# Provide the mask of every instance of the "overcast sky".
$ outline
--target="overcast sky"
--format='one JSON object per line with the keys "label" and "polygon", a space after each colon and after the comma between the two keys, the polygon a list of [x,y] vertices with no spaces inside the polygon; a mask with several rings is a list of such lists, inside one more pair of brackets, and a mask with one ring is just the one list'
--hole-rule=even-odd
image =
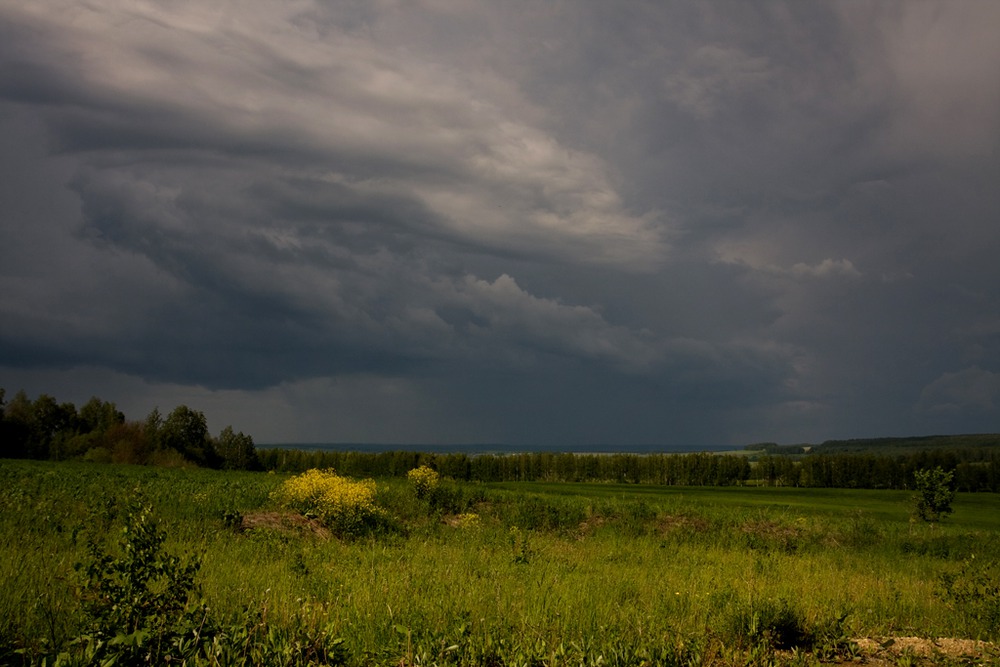
{"label": "overcast sky", "polygon": [[987,0],[926,2],[392,1],[0,0],[0,387],[82,403],[93,395],[115,402],[132,420],[182,404],[204,411],[214,433],[228,424],[267,442],[495,443],[567,447],[585,444],[691,446],[820,441],[831,438],[1000,431],[1000,3]]}

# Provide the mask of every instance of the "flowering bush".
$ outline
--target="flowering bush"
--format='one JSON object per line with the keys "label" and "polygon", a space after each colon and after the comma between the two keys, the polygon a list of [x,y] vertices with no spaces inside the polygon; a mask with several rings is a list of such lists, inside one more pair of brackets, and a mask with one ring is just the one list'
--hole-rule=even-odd
{"label": "flowering bush", "polygon": [[421,499],[425,498],[429,494],[438,487],[440,478],[438,473],[426,465],[423,465],[419,467],[411,470],[407,473],[407,477],[414,487],[417,497]]}
{"label": "flowering bush", "polygon": [[287,480],[274,492],[273,497],[278,503],[304,515],[317,518],[336,533],[343,535],[355,535],[370,531],[379,525],[385,517],[385,511],[375,503],[376,483],[372,480],[355,480],[337,475],[333,470],[311,469],[302,474]]}

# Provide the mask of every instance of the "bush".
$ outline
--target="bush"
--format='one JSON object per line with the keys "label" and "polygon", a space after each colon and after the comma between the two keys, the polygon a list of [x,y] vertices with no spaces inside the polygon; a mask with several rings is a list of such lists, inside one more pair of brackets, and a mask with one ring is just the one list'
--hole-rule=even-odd
{"label": "bush", "polygon": [[74,643],[82,649],[84,662],[95,664],[157,664],[171,656],[188,655],[197,652],[210,633],[205,608],[193,604],[191,599],[197,592],[195,577],[201,565],[196,558],[182,564],[181,558],[162,552],[166,534],[159,530],[147,506],[133,505],[128,510],[120,546],[121,552],[118,558],[106,553],[92,541],[89,546],[91,562],[77,565],[85,579],[81,589],[81,598],[87,622],[83,633]]}
{"label": "bush", "polygon": [[965,631],[970,635],[992,640],[1000,636],[1000,562],[993,560],[981,561],[972,556],[961,565],[957,572],[948,572],[941,575],[942,592],[941,596],[963,622]]}
{"label": "bush", "polygon": [[474,504],[474,496],[470,496],[461,486],[453,483],[443,483],[430,490],[426,497],[431,513],[436,512],[444,514],[456,514],[464,512]]}
{"label": "bush", "polygon": [[580,525],[587,517],[585,508],[568,500],[518,494],[510,501],[505,509],[506,514],[503,518],[512,525],[527,530],[547,530],[554,531],[578,529]]}
{"label": "bush", "polygon": [[94,447],[87,450],[83,457],[84,461],[96,463],[110,463],[112,460],[112,452],[105,447]]}
{"label": "bush", "polygon": [[[233,665],[242,664],[283,666],[312,665],[343,665],[347,659],[343,639],[331,634],[328,628],[307,622],[308,602],[296,617],[292,629],[268,624],[267,608],[249,607],[233,624],[218,624],[210,616],[208,607],[201,602],[195,579],[201,562],[194,557],[184,564],[179,557],[164,553],[165,535],[157,526],[148,507],[133,503],[128,507],[118,555],[109,554],[91,541],[89,563],[76,565],[84,578],[79,590],[85,619],[82,632],[65,647],[52,646],[51,654],[30,655],[26,650],[24,663],[70,667],[78,665],[129,666],[172,664],[186,665]],[[0,662],[9,657],[0,649]]]}
{"label": "bush", "polygon": [[417,498],[423,499],[438,487],[440,480],[439,474],[434,470],[425,465],[411,470],[407,473],[407,477],[413,486],[416,494]]}
{"label": "bush", "polygon": [[933,469],[924,469],[915,471],[914,476],[916,493],[913,499],[915,513],[920,519],[930,522],[935,522],[952,512],[951,503],[954,499],[955,493],[953,486],[953,472],[943,470],[940,466]]}
{"label": "bush", "polygon": [[386,522],[387,514],[375,503],[376,485],[373,480],[355,480],[337,475],[334,471],[311,469],[302,474],[287,480],[274,492],[273,497],[278,503],[308,517],[316,518],[338,535],[344,537],[358,536],[371,532]]}

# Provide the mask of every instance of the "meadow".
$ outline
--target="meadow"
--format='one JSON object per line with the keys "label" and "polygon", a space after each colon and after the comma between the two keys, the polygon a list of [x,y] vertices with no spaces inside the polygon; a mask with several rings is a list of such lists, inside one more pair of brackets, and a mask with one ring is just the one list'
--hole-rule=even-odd
{"label": "meadow", "polygon": [[[93,634],[93,599],[87,596],[87,573],[102,554],[107,572],[124,559],[142,557],[128,543],[138,509],[164,538],[158,572],[198,560],[184,618],[192,619],[187,645],[179,640],[171,659],[189,664],[504,665],[805,665],[862,659],[857,639],[907,636],[1000,640],[1000,495],[958,494],[952,515],[936,525],[912,519],[906,491],[515,482],[486,484],[443,480],[434,493],[419,495],[407,478],[376,479],[374,497],[381,518],[370,531],[344,536],[278,505],[275,492],[291,475],[113,465],[0,460],[0,664],[142,664],[144,654],[115,649],[113,639],[98,647]],[[1000,659],[992,645],[980,645],[976,656],[885,654],[888,663],[993,664]],[[141,642],[145,634],[117,641]]]}

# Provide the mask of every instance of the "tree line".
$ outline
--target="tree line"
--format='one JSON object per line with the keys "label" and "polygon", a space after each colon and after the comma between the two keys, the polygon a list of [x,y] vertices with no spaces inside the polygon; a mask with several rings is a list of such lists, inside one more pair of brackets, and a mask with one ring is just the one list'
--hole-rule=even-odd
{"label": "tree line", "polygon": [[329,468],[350,477],[400,477],[423,464],[455,480],[491,482],[528,481],[607,482],[677,486],[721,486],[754,485],[826,488],[913,489],[915,471],[938,468],[951,473],[955,490],[1000,492],[1000,448],[979,437],[974,446],[907,450],[887,447],[887,453],[847,451],[824,451],[822,446],[808,452],[802,447],[778,447],[766,442],[741,455],[701,453],[679,454],[599,454],[546,452],[507,454],[432,453],[409,451],[364,452],[350,451],[311,451],[255,447],[252,437],[227,426],[217,437],[209,434],[204,414],[181,404],[164,417],[156,408],[142,421],[128,421],[115,404],[94,397],[78,409],[71,403],[60,403],[46,393],[32,400],[21,390],[8,401],[0,387],[0,458],[66,459],[151,465],[195,465],[212,468],[293,472]]}
{"label": "tree line", "polygon": [[951,483],[956,490],[972,492],[1000,492],[1000,449],[969,448],[925,450],[909,453],[885,455],[874,453],[811,453],[800,457],[780,456],[762,456],[757,460],[754,470],[756,479],[769,485],[823,488],[911,489],[916,471],[939,468],[954,474]]}
{"label": "tree line", "polygon": [[425,465],[435,470],[442,476],[465,481],[501,482],[508,481],[560,481],[583,482],[591,481],[690,486],[699,485],[722,486],[742,483],[751,478],[752,468],[746,457],[716,455],[707,453],[676,455],[660,454],[584,454],[547,452],[508,454],[474,454],[456,453],[442,454],[408,451],[365,452],[343,451],[306,451],[286,449],[260,449],[259,455],[263,468],[284,472],[298,472],[313,468],[332,468],[347,476],[381,477],[404,476],[410,470]]}
{"label": "tree line", "polygon": [[531,453],[470,455],[459,453],[439,454],[408,451],[369,452],[339,451],[308,451],[271,448],[258,451],[261,464],[267,470],[298,472],[313,468],[333,468],[341,474],[356,477],[384,477],[403,476],[410,470],[425,465],[444,475],[458,480],[492,482],[535,481],[608,482],[681,486],[726,486],[751,485],[826,488],[913,489],[915,471],[940,467],[953,473],[952,483],[958,491],[1000,492],[1000,450],[966,449],[921,451],[885,457],[874,454],[809,454],[798,457],[779,455],[740,456],[704,453],[676,454],[629,454]]}
{"label": "tree line", "polygon": [[185,405],[178,406],[165,416],[155,409],[142,421],[128,421],[114,403],[93,397],[78,409],[72,402],[59,402],[49,394],[42,394],[32,401],[22,389],[8,401],[4,389],[0,388],[0,458],[24,458],[50,460],[82,459],[87,461],[169,466],[191,464],[211,468],[261,470],[253,438],[226,426],[217,437],[210,434],[204,414]]}

